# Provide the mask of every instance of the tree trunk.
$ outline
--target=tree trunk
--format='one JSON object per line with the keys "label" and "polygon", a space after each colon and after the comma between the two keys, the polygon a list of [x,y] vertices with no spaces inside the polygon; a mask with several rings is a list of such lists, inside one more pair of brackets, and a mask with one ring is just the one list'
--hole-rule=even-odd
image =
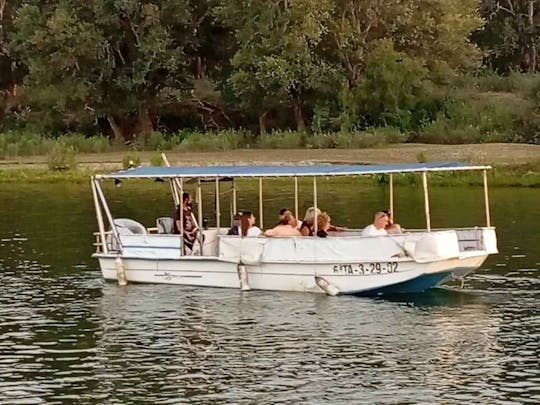
{"label": "tree trunk", "polygon": [[118,142],[122,142],[124,141],[124,137],[122,132],[120,128],[111,115],[107,115],[107,119],[112,130],[116,141]]}
{"label": "tree trunk", "polygon": [[267,130],[267,121],[268,111],[265,111],[264,113],[259,116],[259,127],[260,133],[261,135],[266,134]]}
{"label": "tree trunk", "polygon": [[[534,73],[536,71],[537,63],[537,52],[534,34],[531,38],[530,60],[529,71],[530,73]],[[534,0],[529,0],[528,7],[529,5],[528,12],[529,25],[532,32],[535,32],[534,15]]]}
{"label": "tree trunk", "polygon": [[303,115],[303,104],[301,100],[299,99],[294,99],[293,102],[293,107],[294,115],[296,126],[298,131],[305,131],[306,127]]}
{"label": "tree trunk", "polygon": [[148,134],[154,131],[154,126],[151,118],[149,109],[147,107],[143,107],[137,114],[135,123],[133,131],[133,139],[141,135]]}

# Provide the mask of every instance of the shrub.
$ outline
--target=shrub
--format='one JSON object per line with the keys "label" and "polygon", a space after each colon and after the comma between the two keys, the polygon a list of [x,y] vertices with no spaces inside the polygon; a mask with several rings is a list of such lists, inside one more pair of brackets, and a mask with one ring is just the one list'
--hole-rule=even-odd
{"label": "shrub", "polygon": [[384,144],[385,143],[392,144],[405,142],[407,139],[407,135],[402,132],[397,128],[391,127],[377,127],[375,128],[370,128],[366,131],[382,138]]}
{"label": "shrub", "polygon": [[379,127],[363,131],[343,131],[335,133],[331,132],[314,134],[305,139],[306,147],[309,148],[366,148],[391,143],[400,143],[406,141],[407,136],[397,129],[390,127]]}
{"label": "shrub", "polygon": [[337,148],[367,148],[376,146],[381,145],[385,143],[384,138],[378,135],[371,132],[352,132],[346,133],[342,132],[337,135]]}
{"label": "shrub", "polygon": [[427,71],[421,62],[395,50],[391,42],[387,40],[380,40],[369,55],[364,78],[359,86],[355,90],[356,100],[362,120],[361,127],[376,125],[381,126],[391,126],[406,130],[416,127],[415,117],[426,115],[415,111],[421,107],[424,100],[429,92]]}
{"label": "shrub", "polygon": [[315,105],[313,109],[313,115],[311,123],[311,129],[313,133],[320,133],[326,130],[328,130],[331,124],[331,115],[329,106],[321,103]]}
{"label": "shrub", "polygon": [[456,76],[451,80],[451,84],[458,88],[471,90],[474,92],[488,92],[513,93],[527,95],[530,89],[540,82],[540,74],[525,74],[517,72],[511,72],[507,75],[501,75],[491,71],[485,71],[476,75],[464,75]]}
{"label": "shrub", "polygon": [[19,155],[19,145],[15,143],[8,143],[5,150],[5,156],[8,157],[15,157]]}
{"label": "shrub", "polygon": [[198,150],[202,151],[209,150],[227,150],[240,148],[246,146],[246,133],[242,131],[230,130],[225,130],[225,131],[202,133],[198,132],[192,133],[185,137],[177,147],[180,150]]}
{"label": "shrub", "polygon": [[296,131],[287,130],[283,131],[275,131],[266,134],[262,134],[257,138],[256,143],[257,147],[265,149],[278,149],[276,148],[288,149],[301,148],[304,144],[304,138],[306,138],[306,134],[302,132]]}
{"label": "shrub", "polygon": [[102,153],[111,150],[111,146],[110,142],[108,138],[101,135],[90,137],[86,137],[85,135],[77,133],[70,133],[61,136],[56,139],[56,142],[68,146],[72,146],[77,152],[84,153]]}
{"label": "shrub", "polygon": [[150,164],[153,166],[163,166],[164,164],[163,158],[162,158],[161,154],[156,154],[152,156],[150,160]]}
{"label": "shrub", "polygon": [[48,154],[47,163],[49,170],[72,170],[76,169],[76,163],[75,156],[76,152],[73,146],[67,146],[57,143],[51,150]]}
{"label": "shrub", "polygon": [[122,164],[124,169],[127,169],[140,166],[141,162],[141,161],[140,157],[136,154],[132,153],[125,154],[122,160]]}
{"label": "shrub", "polygon": [[136,150],[165,150],[170,148],[170,144],[162,133],[157,131],[154,131],[149,133],[140,135],[131,145],[131,149]]}
{"label": "shrub", "polygon": [[19,148],[19,154],[25,156],[41,154],[48,152],[44,148],[43,138],[36,133],[22,132],[24,133],[20,133],[20,137],[17,141]]}
{"label": "shrub", "polygon": [[423,142],[453,144],[487,142],[502,142],[515,141],[520,138],[515,135],[522,133],[521,129],[532,113],[531,102],[515,94],[505,93],[489,93],[470,93],[458,94],[456,99],[447,103],[445,109],[438,114],[435,120],[423,126],[414,140]]}
{"label": "shrub", "polygon": [[305,139],[306,145],[305,143],[306,148],[314,148],[319,149],[332,148],[336,148],[338,143],[337,141],[338,133],[329,132],[325,133],[316,133],[309,137]]}

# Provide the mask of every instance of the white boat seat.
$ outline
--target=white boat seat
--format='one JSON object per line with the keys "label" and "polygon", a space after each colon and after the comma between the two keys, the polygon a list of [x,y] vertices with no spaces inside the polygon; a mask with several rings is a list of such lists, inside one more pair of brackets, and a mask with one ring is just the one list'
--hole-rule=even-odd
{"label": "white boat seat", "polygon": [[115,226],[117,230],[120,235],[141,234],[147,234],[146,228],[140,223],[134,220],[127,218],[117,218],[113,220]]}
{"label": "white boat seat", "polygon": [[170,217],[158,217],[156,221],[157,230],[158,234],[173,234],[174,232],[174,218]]}

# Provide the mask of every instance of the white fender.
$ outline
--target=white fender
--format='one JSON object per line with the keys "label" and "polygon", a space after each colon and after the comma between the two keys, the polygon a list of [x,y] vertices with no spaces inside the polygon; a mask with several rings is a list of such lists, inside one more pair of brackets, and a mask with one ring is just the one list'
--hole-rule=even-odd
{"label": "white fender", "polygon": [[340,294],[340,290],[335,286],[329,283],[327,280],[320,276],[315,276],[315,281],[318,286],[327,294],[331,296],[335,296],[339,294]]}
{"label": "white fender", "polygon": [[118,255],[115,260],[116,273],[117,277],[118,284],[121,286],[126,286],[127,284],[127,279],[125,267],[123,265],[122,259]]}
{"label": "white fender", "polygon": [[248,274],[246,266],[242,264],[238,264],[238,274],[240,283],[240,287],[242,291],[246,291],[250,290],[249,282],[248,278]]}

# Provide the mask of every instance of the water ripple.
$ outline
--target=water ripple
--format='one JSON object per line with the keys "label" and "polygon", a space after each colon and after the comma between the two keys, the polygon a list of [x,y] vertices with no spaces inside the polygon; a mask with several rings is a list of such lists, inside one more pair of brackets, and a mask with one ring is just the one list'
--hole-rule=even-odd
{"label": "water ripple", "polygon": [[6,235],[0,248],[0,404],[33,403],[137,403],[144,402],[205,404],[212,403],[326,403],[339,404],[362,403],[523,403],[540,401],[540,315],[538,269],[530,264],[520,267],[514,263],[525,255],[508,256],[505,265],[490,264],[466,280],[465,289],[451,287],[420,294],[394,296],[372,299],[305,294],[194,288],[162,285],[129,285],[123,288],[103,281],[94,263],[67,266],[42,264],[40,257],[30,246],[32,238]]}

